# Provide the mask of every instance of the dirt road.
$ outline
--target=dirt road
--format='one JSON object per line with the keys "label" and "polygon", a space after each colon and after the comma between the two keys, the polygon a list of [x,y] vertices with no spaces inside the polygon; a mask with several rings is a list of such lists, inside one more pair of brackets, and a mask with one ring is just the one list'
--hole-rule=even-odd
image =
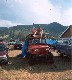
{"label": "dirt road", "polygon": [[71,60],[66,57],[62,58],[60,58],[56,52],[52,52],[54,56],[54,64],[51,64],[47,63],[49,64],[42,63],[38,63],[32,66],[29,66],[28,61],[27,63],[27,59],[21,58],[16,58],[15,56],[21,53],[21,51],[19,50],[11,50],[13,51],[9,51],[9,62],[7,66],[3,65],[4,66],[0,66],[0,80],[72,80],[72,67]]}

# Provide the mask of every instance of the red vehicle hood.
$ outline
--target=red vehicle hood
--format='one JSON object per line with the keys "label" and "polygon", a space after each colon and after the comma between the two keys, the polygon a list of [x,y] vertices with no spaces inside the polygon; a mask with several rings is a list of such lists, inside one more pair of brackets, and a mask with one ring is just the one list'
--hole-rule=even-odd
{"label": "red vehicle hood", "polygon": [[0,51],[0,56],[2,56],[6,54],[6,51]]}
{"label": "red vehicle hood", "polygon": [[35,54],[39,55],[37,54],[42,55],[48,54],[50,47],[46,44],[37,44],[33,45],[34,44],[28,46],[28,51],[32,54],[34,54],[37,55]]}
{"label": "red vehicle hood", "polygon": [[33,45],[29,45],[28,48],[30,49],[41,48],[48,48],[49,46],[45,44],[37,44]]}

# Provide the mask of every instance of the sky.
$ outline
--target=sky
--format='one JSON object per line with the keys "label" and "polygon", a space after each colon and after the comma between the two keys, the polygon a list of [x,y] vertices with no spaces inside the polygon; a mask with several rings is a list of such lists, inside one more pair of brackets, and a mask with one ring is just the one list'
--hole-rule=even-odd
{"label": "sky", "polygon": [[0,0],[0,27],[9,27],[17,25],[32,25],[33,23],[38,24],[49,24],[53,22],[56,22],[61,24],[65,26],[67,26],[72,25],[72,0]]}

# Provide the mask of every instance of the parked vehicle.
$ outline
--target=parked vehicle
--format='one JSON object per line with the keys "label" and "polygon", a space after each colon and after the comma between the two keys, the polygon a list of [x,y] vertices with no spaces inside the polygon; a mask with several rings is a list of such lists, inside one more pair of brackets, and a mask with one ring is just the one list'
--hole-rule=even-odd
{"label": "parked vehicle", "polygon": [[23,46],[23,44],[18,40],[10,40],[8,43],[10,49],[20,49],[21,50]]}
{"label": "parked vehicle", "polygon": [[2,43],[0,43],[0,64],[6,64],[4,65],[8,64],[8,48]]}
{"label": "parked vehicle", "polygon": [[13,45],[17,42],[14,40],[10,40],[8,43],[8,45]]}
{"label": "parked vehicle", "polygon": [[16,43],[14,45],[14,49],[20,49],[21,50],[23,46],[23,45],[20,41],[16,41]]}
{"label": "parked vehicle", "polygon": [[53,55],[50,50],[50,46],[46,43],[46,38],[43,34],[41,38],[39,37],[41,36],[37,35],[33,36],[33,34],[29,34],[26,39],[27,43],[27,48],[25,50],[26,54],[26,58],[27,56],[29,60],[28,59],[30,65],[31,63],[32,65],[35,60],[39,60],[42,59],[43,61],[53,63]]}
{"label": "parked vehicle", "polygon": [[72,55],[72,39],[65,39],[63,40],[59,40],[59,41],[56,46],[56,48],[59,53],[59,55],[63,57],[64,56],[66,56],[71,57]]}

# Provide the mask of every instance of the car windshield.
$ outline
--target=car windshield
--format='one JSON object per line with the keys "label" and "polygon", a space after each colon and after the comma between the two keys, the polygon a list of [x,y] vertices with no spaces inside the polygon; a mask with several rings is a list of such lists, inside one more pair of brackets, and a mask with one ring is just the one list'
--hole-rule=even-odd
{"label": "car windshield", "polygon": [[58,40],[58,41],[57,45],[58,44],[68,45],[68,40]]}
{"label": "car windshield", "polygon": [[64,44],[68,45],[68,40],[64,40],[63,43]]}
{"label": "car windshield", "polygon": [[15,40],[11,40],[8,42],[15,42]]}
{"label": "car windshield", "polygon": [[0,43],[0,51],[6,50],[5,49],[4,45],[1,45]]}
{"label": "car windshield", "polygon": [[33,40],[29,40],[29,44],[40,44],[38,43],[46,44],[46,40],[44,39],[39,40],[41,39],[31,39]]}

